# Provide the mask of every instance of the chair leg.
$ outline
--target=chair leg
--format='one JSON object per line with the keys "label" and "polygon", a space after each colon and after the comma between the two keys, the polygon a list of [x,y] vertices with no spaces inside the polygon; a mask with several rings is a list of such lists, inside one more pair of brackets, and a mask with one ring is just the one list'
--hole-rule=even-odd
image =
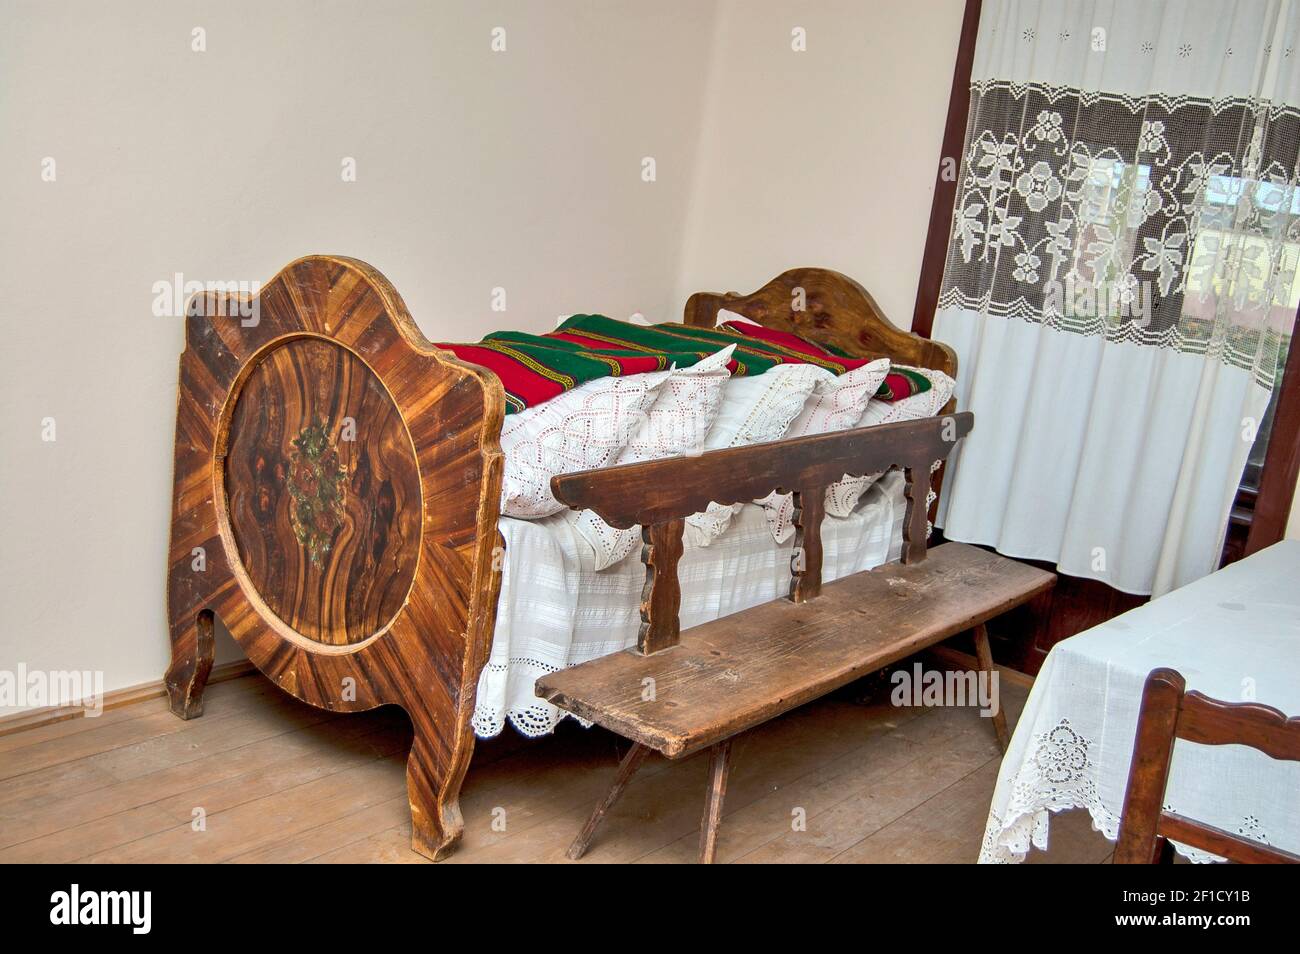
{"label": "chair leg", "polygon": [[[979,669],[990,676],[990,681],[995,671],[985,624],[980,623],[973,629],[973,638]],[[994,728],[999,746],[1002,752],[1006,752],[1009,746],[1010,736],[1005,713],[999,699],[997,712],[992,718]]]}
{"label": "chair leg", "polygon": [[639,768],[650,751],[648,747],[639,743],[634,743],[620,763],[615,779],[605,796],[598,804],[584,826],[567,851],[566,856],[571,860],[578,860],[584,855],[595,833],[609,811],[621,796],[631,778]]}
{"label": "chair leg", "polygon": [[1173,864],[1175,859],[1175,853],[1172,842],[1163,837],[1158,836],[1156,853],[1159,864]]}
{"label": "chair leg", "polygon": [[710,751],[709,785],[701,827],[700,840],[700,864],[713,864],[716,856],[718,834],[730,765],[731,740],[727,739],[713,746]]}
{"label": "chair leg", "polygon": [[1172,859],[1171,846],[1159,835],[1159,822],[1173,753],[1179,713],[1186,682],[1178,673],[1165,669],[1156,669],[1148,676],[1144,687],[1113,862],[1117,864],[1157,864],[1165,857]]}

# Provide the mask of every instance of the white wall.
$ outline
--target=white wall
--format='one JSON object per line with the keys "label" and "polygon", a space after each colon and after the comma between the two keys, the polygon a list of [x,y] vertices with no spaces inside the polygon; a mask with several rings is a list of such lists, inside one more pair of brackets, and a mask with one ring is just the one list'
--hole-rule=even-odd
{"label": "white wall", "polygon": [[[960,0],[911,0],[905,3],[866,3],[849,0],[813,3],[752,1],[725,3],[720,12],[705,109],[705,122],[676,292],[682,301],[694,290],[751,292],[782,270],[799,265],[829,266],[850,275],[870,290],[890,320],[910,327],[964,6]],[[798,25],[807,32],[807,52],[791,51],[791,30]]]}
{"label": "white wall", "polygon": [[[0,669],[98,669],[109,690],[159,679],[168,659],[164,595],[177,358],[183,344],[181,321],[152,315],[153,283],[181,271],[188,279],[264,280],[301,253],[347,253],[375,264],[394,282],[427,336],[469,341],[498,326],[542,330],[559,314],[580,310],[674,318],[691,290],[752,289],[787,266],[816,263],[842,269],[868,285],[895,322],[909,321],[961,16],[961,0],[916,3],[364,2],[82,3],[2,1],[0,23],[0,325],[7,354],[0,400]],[[789,50],[793,26],[808,30],[808,52]],[[507,52],[490,52],[490,29],[505,26]],[[495,285],[508,291],[505,315],[488,308]],[[340,162],[355,156],[359,181],[343,183]],[[643,156],[656,158],[657,182],[640,180]],[[192,28],[206,29],[207,52],[191,51]],[[56,159],[57,181],[41,181],[43,157]],[[41,422],[55,418],[57,441],[41,441]]]}

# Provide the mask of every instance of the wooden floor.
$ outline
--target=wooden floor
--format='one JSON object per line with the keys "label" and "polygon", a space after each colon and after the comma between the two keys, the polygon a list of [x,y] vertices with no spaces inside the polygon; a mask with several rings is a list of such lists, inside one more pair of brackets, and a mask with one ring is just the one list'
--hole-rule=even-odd
{"label": "wooden floor", "polygon": [[[208,687],[204,717],[187,723],[173,717],[160,699],[0,737],[0,862],[426,862],[410,849],[404,766],[411,733],[404,713],[394,708],[341,717],[300,704],[256,674]],[[878,676],[780,718],[737,740],[719,847],[719,862],[974,862],[1000,761],[990,724],[973,709],[900,709],[889,705],[889,685]],[[564,862],[563,852],[613,775],[621,742],[601,730],[583,730],[571,721],[546,740],[523,740],[509,728],[496,740],[480,744],[462,793],[465,838],[450,862]],[[695,859],[707,758],[707,753],[674,764],[651,756],[581,862],[689,862]],[[1050,851],[1030,855],[1030,861],[1099,863],[1110,859],[1111,845],[1091,828],[1086,813],[1074,812],[1052,820]],[[1008,716],[1018,715],[1026,692],[1002,683]],[[793,830],[798,816],[806,817],[806,830]]]}

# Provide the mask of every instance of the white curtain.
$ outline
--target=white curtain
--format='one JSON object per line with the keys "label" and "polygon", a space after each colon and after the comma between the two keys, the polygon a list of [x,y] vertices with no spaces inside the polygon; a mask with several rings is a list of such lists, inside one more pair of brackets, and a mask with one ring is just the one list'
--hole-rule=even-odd
{"label": "white curtain", "polygon": [[969,126],[934,337],[954,345],[959,357],[958,405],[976,412],[976,431],[959,447],[948,469],[938,522],[949,539],[991,545],[1007,555],[1055,562],[1064,573],[1100,580],[1128,593],[1159,595],[1216,569],[1236,486],[1278,373],[1300,293],[1300,190],[1296,190],[1300,122],[1300,20],[1291,0],[1097,2],[992,0],[984,4],[973,70]]}

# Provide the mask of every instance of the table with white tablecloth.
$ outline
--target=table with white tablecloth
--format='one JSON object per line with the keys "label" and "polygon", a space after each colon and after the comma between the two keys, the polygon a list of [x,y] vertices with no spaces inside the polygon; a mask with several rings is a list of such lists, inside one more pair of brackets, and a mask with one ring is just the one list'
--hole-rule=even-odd
{"label": "table with white tablecloth", "polygon": [[[1151,670],[1165,666],[1182,672],[1188,688],[1228,702],[1256,701],[1276,707],[1291,717],[1300,714],[1300,541],[1284,541],[1054,646],[1040,671],[1002,763],[980,854],[981,863],[1021,861],[1031,846],[1046,848],[1051,812],[1087,808],[1097,829],[1113,842],[1117,837],[1143,686]],[[1165,800],[1166,810],[1300,854],[1300,763],[1278,761],[1245,746],[1208,746],[1179,740],[1175,748]],[[1176,844],[1174,848],[1194,861],[1215,861],[1214,856]]]}

